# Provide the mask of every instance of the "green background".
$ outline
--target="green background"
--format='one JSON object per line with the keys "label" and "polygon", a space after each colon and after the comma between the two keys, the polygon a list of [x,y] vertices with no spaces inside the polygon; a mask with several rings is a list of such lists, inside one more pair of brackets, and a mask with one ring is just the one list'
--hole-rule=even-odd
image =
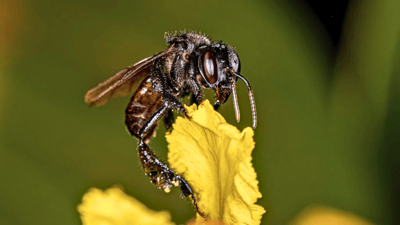
{"label": "green background", "polygon": [[[337,56],[334,51],[326,30],[308,7],[289,1],[143,1],[59,1],[41,0],[31,1],[17,0],[0,3],[0,60],[0,224],[81,224],[76,207],[81,201],[82,196],[91,186],[105,189],[117,184],[122,184],[126,192],[154,210],[169,210],[174,222],[183,223],[196,215],[189,201],[183,200],[178,188],[166,194],[151,185],[141,168],[136,149],[136,140],[126,133],[124,126],[124,111],[130,97],[115,99],[103,107],[90,108],[82,101],[86,92],[121,69],[166,48],[163,32],[187,29],[205,32],[215,40],[221,40],[236,48],[242,62],[242,73],[251,83],[256,99],[259,122],[255,132],[256,147],[253,153],[253,161],[263,198],[257,202],[268,210],[263,217],[263,224],[286,224],[302,209],[311,204],[321,204],[352,212],[378,224],[395,224],[399,183],[400,72],[399,1],[354,1],[349,5]],[[238,95],[243,120],[239,124],[235,122],[232,102],[228,101],[220,111],[229,121],[240,129],[251,125],[251,113],[245,85],[239,82]],[[163,127],[150,145],[163,160],[167,154]]]}

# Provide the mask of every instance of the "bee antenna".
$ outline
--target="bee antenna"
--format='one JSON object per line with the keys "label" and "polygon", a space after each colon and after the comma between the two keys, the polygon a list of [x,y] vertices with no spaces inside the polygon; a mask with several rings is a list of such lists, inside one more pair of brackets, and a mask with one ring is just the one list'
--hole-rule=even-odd
{"label": "bee antenna", "polygon": [[[233,75],[242,80],[247,85],[248,89],[248,93],[250,101],[252,114],[253,124],[253,129],[255,129],[257,124],[257,118],[256,107],[253,92],[249,83],[244,77],[239,74],[235,73],[233,73]],[[234,100],[235,102],[235,97],[236,91],[237,90],[233,89],[234,95]],[[237,102],[237,98],[236,96],[236,100]],[[237,104],[236,102],[235,106],[236,108],[236,104]],[[236,113],[236,109],[235,107],[235,111]],[[238,106],[237,109],[238,111]]]}
{"label": "bee antenna", "polygon": [[240,118],[240,111],[238,103],[236,88],[235,81],[233,80],[231,84],[233,99],[234,108],[235,112],[236,119],[239,124]]}

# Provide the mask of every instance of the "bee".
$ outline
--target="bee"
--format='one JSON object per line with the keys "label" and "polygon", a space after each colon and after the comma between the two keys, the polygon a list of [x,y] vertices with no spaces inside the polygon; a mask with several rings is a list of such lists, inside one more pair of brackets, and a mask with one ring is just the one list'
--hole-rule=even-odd
{"label": "bee", "polygon": [[[160,119],[164,116],[164,122],[167,130],[171,129],[174,119],[172,110],[180,111],[185,117],[190,118],[180,99],[191,94],[192,103],[202,104],[204,96],[201,88],[210,88],[216,93],[215,110],[227,100],[232,92],[236,121],[240,121],[240,115],[235,85],[238,78],[242,80],[248,88],[254,129],[256,126],[257,120],[255,103],[253,93],[249,83],[240,73],[241,66],[238,55],[233,48],[221,42],[213,42],[206,36],[200,33],[183,31],[185,32],[171,34],[167,31],[164,36],[168,48],[159,53],[144,59],[139,62],[120,71],[110,78],[89,91],[85,96],[85,102],[93,106],[105,105],[111,98],[125,96],[135,91],[125,111],[126,116],[125,123],[130,134],[138,138],[139,154],[141,162],[146,174],[159,189],[169,192],[173,186],[180,186],[183,194],[187,197],[191,197],[198,213],[203,215],[198,209],[196,199],[190,186],[183,177],[175,173],[167,165],[157,158],[153,151],[147,145],[153,135]],[[141,81],[137,90],[134,86]]]}

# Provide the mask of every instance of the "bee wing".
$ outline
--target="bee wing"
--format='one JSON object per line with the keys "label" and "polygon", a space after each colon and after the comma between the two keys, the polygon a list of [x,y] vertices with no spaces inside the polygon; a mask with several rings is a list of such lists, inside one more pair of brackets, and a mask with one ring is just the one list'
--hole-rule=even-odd
{"label": "bee wing", "polygon": [[101,83],[96,87],[88,91],[85,96],[85,102],[90,104],[90,106],[100,106],[106,104],[111,98],[122,97],[127,95],[133,91],[137,85],[134,85],[141,79],[148,76],[151,70],[151,66],[155,60],[173,51],[173,45],[171,47],[157,54],[150,57],[144,59],[139,62],[120,71],[110,78],[105,81]]}

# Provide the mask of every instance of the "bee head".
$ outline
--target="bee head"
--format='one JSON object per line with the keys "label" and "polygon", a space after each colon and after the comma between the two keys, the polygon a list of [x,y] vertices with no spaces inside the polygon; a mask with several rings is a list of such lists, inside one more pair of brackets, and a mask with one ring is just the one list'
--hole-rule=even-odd
{"label": "bee head", "polygon": [[251,105],[253,121],[253,128],[255,128],[257,119],[256,118],[255,104],[252,90],[248,81],[244,77],[240,75],[240,61],[236,52],[230,47],[219,42],[209,47],[203,48],[198,60],[198,67],[201,75],[206,84],[205,86],[214,90],[217,98],[215,105],[223,105],[229,97],[232,92],[233,96],[233,99],[235,111],[236,119],[239,123],[240,119],[240,113],[237,99],[236,88],[236,80],[239,78],[245,82],[247,86]]}

